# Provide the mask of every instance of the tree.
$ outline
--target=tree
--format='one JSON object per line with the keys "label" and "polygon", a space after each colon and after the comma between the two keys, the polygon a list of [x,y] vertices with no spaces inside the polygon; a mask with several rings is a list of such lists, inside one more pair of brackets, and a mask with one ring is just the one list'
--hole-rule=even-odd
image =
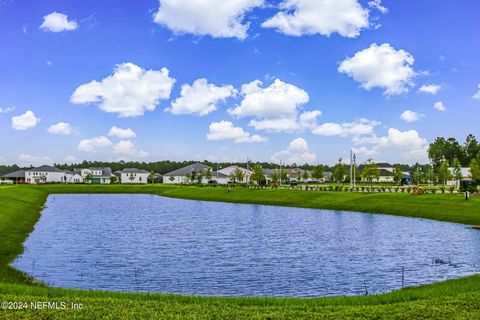
{"label": "tree", "polygon": [[118,180],[117,176],[113,176],[111,177],[110,178],[110,184],[114,184],[118,182]]}
{"label": "tree", "polygon": [[130,181],[133,181],[135,177],[134,177],[133,173],[130,173],[128,177]]}
{"label": "tree", "polygon": [[202,184],[202,179],[203,181],[204,174],[200,172],[201,173],[196,174],[196,179],[198,184]]}
{"label": "tree", "polygon": [[153,184],[156,178],[155,172],[154,171],[150,171],[149,175],[147,179],[147,180],[151,181],[152,185]]}
{"label": "tree", "polygon": [[212,171],[209,167],[205,173],[205,177],[209,182],[212,178]]}
{"label": "tree", "polygon": [[258,164],[254,166],[252,175],[250,176],[250,180],[252,181],[256,181],[257,183],[257,185],[259,185],[265,180],[265,176],[264,176],[262,167]]}
{"label": "tree", "polygon": [[397,183],[399,186],[403,177],[403,173],[400,165],[398,164],[396,164],[394,170],[394,181],[397,182]]}
{"label": "tree", "polygon": [[460,188],[460,182],[462,178],[461,164],[458,158],[455,157],[452,162],[453,171],[452,169],[453,178],[457,181],[457,187]]}
{"label": "tree", "polygon": [[370,182],[372,182],[374,178],[378,180],[380,175],[380,171],[378,165],[371,159],[369,159],[365,165],[362,173],[362,177],[366,180]]}
{"label": "tree", "polygon": [[447,181],[451,179],[452,177],[452,175],[449,169],[449,166],[447,161],[445,159],[440,165],[438,171],[439,181],[445,186]]}
{"label": "tree", "polygon": [[278,170],[273,170],[275,171],[272,171],[271,175],[271,179],[273,184],[277,184],[280,178],[280,174],[279,174]]}
{"label": "tree", "polygon": [[234,183],[236,182],[236,177],[235,172],[231,172],[229,175],[229,180]]}
{"label": "tree", "polygon": [[309,172],[306,170],[304,170],[302,177],[305,182],[307,182],[310,176],[309,177]]}
{"label": "tree", "polygon": [[243,171],[239,168],[235,168],[235,169],[233,173],[235,177],[236,180],[241,183],[242,181],[243,183],[244,176],[245,176]]}
{"label": "tree", "polygon": [[88,173],[85,177],[85,179],[87,183],[91,183],[91,182],[93,179],[93,177],[91,173]]}
{"label": "tree", "polygon": [[472,159],[470,163],[470,168],[473,180],[480,180],[480,152],[479,152],[476,157],[477,158]]}
{"label": "tree", "polygon": [[287,170],[283,169],[280,169],[279,176],[280,174],[280,182],[285,181],[286,181],[288,177],[288,173]]}
{"label": "tree", "polygon": [[296,177],[296,179],[299,183],[302,179],[302,172],[300,171],[298,171]]}
{"label": "tree", "polygon": [[324,174],[324,167],[320,165],[317,165],[314,169],[311,175],[312,178],[318,181],[323,178]]}
{"label": "tree", "polygon": [[465,163],[461,164],[465,166],[469,165],[472,160],[474,160],[478,153],[480,153],[480,145],[473,134],[469,134],[466,139],[463,146],[464,151],[465,155]]}
{"label": "tree", "polygon": [[342,159],[340,158],[337,164],[334,166],[332,174],[332,178],[339,184],[344,181],[345,178],[348,172],[348,171],[347,167],[343,164]]}
{"label": "tree", "polygon": [[422,178],[422,173],[420,169],[420,167],[417,163],[417,165],[415,165],[413,172],[413,176],[412,176],[414,183],[416,183],[418,185],[420,184],[421,176]]}

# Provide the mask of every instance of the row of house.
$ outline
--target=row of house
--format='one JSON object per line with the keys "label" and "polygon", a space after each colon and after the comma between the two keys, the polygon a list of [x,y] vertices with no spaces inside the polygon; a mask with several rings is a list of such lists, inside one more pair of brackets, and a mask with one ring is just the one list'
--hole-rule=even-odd
{"label": "row of house", "polygon": [[[4,175],[3,178],[17,183],[37,184],[50,183],[81,183],[104,184],[109,184],[115,181],[117,181],[123,184],[141,184],[148,183],[148,180],[150,173],[144,170],[131,168],[118,171],[112,173],[112,169],[107,167],[101,168],[89,168],[75,169],[72,171],[60,169],[52,166],[44,165],[39,167],[17,171]],[[158,174],[155,179],[159,179]]]}

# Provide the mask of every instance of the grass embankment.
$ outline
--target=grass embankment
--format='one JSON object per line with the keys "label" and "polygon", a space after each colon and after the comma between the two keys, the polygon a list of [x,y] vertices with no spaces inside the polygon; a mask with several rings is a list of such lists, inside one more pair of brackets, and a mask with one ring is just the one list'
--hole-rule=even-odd
{"label": "grass embankment", "polygon": [[233,189],[230,193],[224,188],[159,186],[126,186],[47,185],[39,186],[1,187],[0,192],[0,301],[52,301],[84,304],[83,310],[55,310],[49,309],[20,311],[0,310],[0,319],[30,318],[62,319],[70,317],[93,319],[104,318],[189,318],[193,319],[228,318],[234,319],[271,318],[378,319],[471,319],[480,318],[480,275],[414,288],[408,288],[388,294],[363,297],[345,297],[304,299],[188,297],[156,294],[128,294],[48,288],[34,283],[23,274],[9,267],[12,260],[23,251],[22,244],[35,225],[47,196],[52,193],[149,193],[181,198],[248,203],[253,203],[382,213],[480,225],[480,197],[466,201],[459,195],[435,195],[413,196],[406,194],[360,194],[329,192],[277,190]]}

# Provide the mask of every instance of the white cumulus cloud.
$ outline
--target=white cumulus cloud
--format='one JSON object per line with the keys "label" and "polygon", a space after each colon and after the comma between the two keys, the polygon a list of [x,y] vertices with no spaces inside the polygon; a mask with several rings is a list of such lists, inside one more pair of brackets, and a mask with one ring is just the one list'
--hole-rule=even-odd
{"label": "white cumulus cloud", "polygon": [[434,103],[433,107],[437,110],[440,111],[445,112],[447,110],[446,107],[442,101],[437,101],[439,102]]}
{"label": "white cumulus cloud", "polygon": [[479,90],[471,97],[476,100],[480,100],[480,83],[478,86]]}
{"label": "white cumulus cloud", "polygon": [[276,131],[291,131],[296,130],[313,125],[317,117],[322,113],[317,110],[310,111],[299,114],[301,109],[309,100],[309,96],[306,91],[291,84],[276,79],[269,87],[262,87],[262,82],[258,80],[243,85],[241,91],[243,98],[240,104],[235,107],[228,110],[231,115],[241,118],[244,117],[254,117],[249,124],[257,130]]}
{"label": "white cumulus cloud", "polygon": [[212,122],[209,127],[209,131],[207,135],[207,139],[212,141],[227,140],[232,140],[236,143],[240,143],[261,142],[266,141],[266,138],[256,134],[252,135],[240,127],[234,127],[233,123],[229,121],[222,121],[218,122]]}
{"label": "white cumulus cloud", "polygon": [[373,0],[368,2],[368,6],[371,8],[376,9],[382,13],[384,14],[388,13],[388,8],[384,7],[381,2],[383,1],[381,0]]}
{"label": "white cumulus cloud", "polygon": [[114,73],[99,82],[95,80],[80,86],[75,90],[71,97],[71,102],[75,104],[96,104],[103,112],[115,113],[122,117],[134,117],[143,115],[145,111],[154,111],[161,100],[165,100],[169,99],[175,80],[169,76],[169,71],[166,67],[159,70],[146,70],[132,63],[124,63],[116,66]]}
{"label": "white cumulus cloud", "polygon": [[41,120],[40,118],[36,117],[36,115],[31,111],[27,111],[19,116],[15,116],[11,118],[12,128],[16,130],[26,130],[30,128],[34,128]]}
{"label": "white cumulus cloud", "polygon": [[273,28],[282,33],[293,36],[310,35],[318,34],[326,36],[336,33],[342,36],[352,38],[359,36],[361,30],[370,26],[369,19],[369,13],[367,9],[363,8],[357,0],[284,0],[280,5],[281,11],[263,23],[261,27],[268,28]]}
{"label": "white cumulus cloud", "polygon": [[203,36],[208,35],[214,38],[231,38],[246,39],[249,23],[243,21],[246,13],[254,8],[263,5],[263,0],[203,0],[199,1],[183,0],[160,0],[160,6],[154,17],[154,22],[168,28],[177,34],[182,34],[186,33]]}
{"label": "white cumulus cloud", "polygon": [[72,20],[68,20],[68,16],[64,14],[56,12],[53,12],[43,17],[43,22],[40,26],[40,29],[47,31],[54,32],[71,31],[77,29],[78,25],[76,21]]}
{"label": "white cumulus cloud", "polygon": [[142,150],[137,150],[132,142],[128,140],[122,140],[113,146],[113,148],[114,152],[119,154],[132,156],[139,157],[147,157],[148,153]]}
{"label": "white cumulus cloud", "polygon": [[111,136],[116,137],[121,139],[125,139],[132,138],[136,137],[136,133],[131,129],[130,128],[124,129],[114,126],[109,130],[108,135],[109,136]]}
{"label": "white cumulus cloud", "polygon": [[423,85],[419,88],[419,92],[428,93],[432,95],[436,95],[438,92],[442,87],[443,86],[435,84],[431,84],[429,85]]}
{"label": "white cumulus cloud", "polygon": [[0,114],[5,114],[13,111],[16,109],[13,107],[3,107],[5,108],[0,107]]}
{"label": "white cumulus cloud", "polygon": [[409,123],[418,121],[425,117],[425,115],[414,111],[409,110],[405,110],[400,116],[400,119],[404,121]]}
{"label": "white cumulus cloud", "polygon": [[396,95],[408,92],[413,83],[413,78],[416,74],[412,67],[414,60],[413,56],[409,53],[401,49],[397,50],[387,43],[380,45],[373,43],[370,47],[358,52],[352,57],[350,57],[341,62],[338,71],[346,74],[361,84],[364,89],[369,90],[375,87],[385,89],[384,94],[388,96],[392,95]]}
{"label": "white cumulus cloud", "polygon": [[342,123],[336,123],[330,122],[324,123],[312,130],[312,134],[323,136],[339,136],[343,137],[354,136],[358,136],[372,134],[377,126],[379,126],[380,122],[363,118],[356,120],[352,122]]}
{"label": "white cumulus cloud", "polygon": [[94,153],[96,152],[96,148],[103,148],[108,147],[112,145],[112,143],[107,137],[103,136],[99,136],[89,139],[84,139],[79,142],[78,146],[78,150],[86,152]]}
{"label": "white cumulus cloud", "polygon": [[45,156],[37,156],[21,153],[17,159],[27,166],[32,165],[51,165],[53,162],[49,157]]}
{"label": "white cumulus cloud", "polygon": [[59,122],[59,123],[52,125],[47,129],[47,132],[58,135],[71,135],[74,131],[72,127],[69,123],[63,122]]}
{"label": "white cumulus cloud", "polygon": [[292,164],[294,163],[299,164],[303,164],[307,163],[311,164],[316,161],[316,157],[315,153],[311,152],[307,143],[303,138],[296,138],[290,142],[288,147],[285,150],[274,153],[271,157],[272,162],[279,162],[281,161],[288,164]]}
{"label": "white cumulus cloud", "polygon": [[79,162],[79,159],[72,155],[68,155],[70,156],[65,157],[64,162],[65,160],[65,163],[71,164]]}
{"label": "white cumulus cloud", "polygon": [[207,79],[202,78],[194,81],[193,85],[186,84],[182,86],[180,96],[172,103],[171,107],[165,109],[165,110],[175,115],[179,115],[194,114],[200,116],[204,116],[216,110],[218,103],[223,102],[228,98],[236,95],[237,91],[232,85],[221,86],[217,86],[208,82]]}

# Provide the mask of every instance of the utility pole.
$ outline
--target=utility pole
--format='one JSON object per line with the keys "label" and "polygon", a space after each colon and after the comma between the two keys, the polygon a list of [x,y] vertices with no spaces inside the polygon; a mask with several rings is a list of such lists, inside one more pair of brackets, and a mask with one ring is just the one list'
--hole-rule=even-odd
{"label": "utility pole", "polygon": [[356,185],[356,154],[353,153],[353,187],[357,186]]}
{"label": "utility pole", "polygon": [[350,150],[350,188],[352,191],[353,187],[353,152],[354,151]]}

